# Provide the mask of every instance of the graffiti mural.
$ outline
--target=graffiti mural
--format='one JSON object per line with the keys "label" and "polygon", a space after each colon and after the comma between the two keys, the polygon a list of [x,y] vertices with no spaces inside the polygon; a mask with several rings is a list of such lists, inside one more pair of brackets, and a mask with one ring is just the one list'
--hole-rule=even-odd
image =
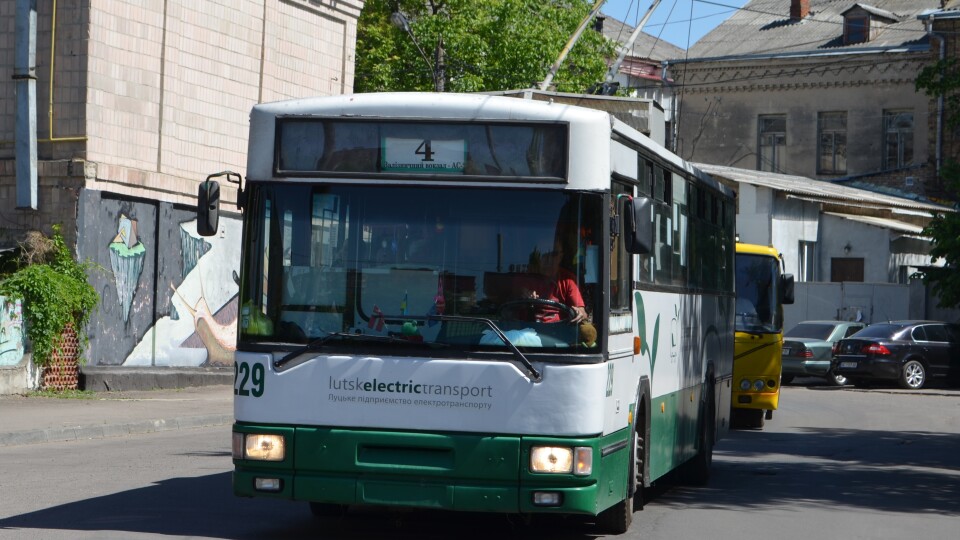
{"label": "graffiti mural", "polygon": [[100,269],[91,273],[89,279],[101,295],[101,302],[87,329],[90,340],[86,353],[88,365],[111,366],[192,367],[231,365],[236,340],[237,300],[239,288],[235,276],[239,266],[240,220],[222,214],[218,234],[210,238],[197,235],[194,209],[157,201],[147,201],[91,190],[82,190],[78,227],[85,232],[78,236],[78,255]]}
{"label": "graffiti mural", "polygon": [[17,365],[24,356],[24,333],[22,307],[21,300],[0,296],[0,366],[10,366]]}
{"label": "graffiti mural", "polygon": [[137,236],[137,222],[121,214],[118,227],[118,233],[109,246],[109,254],[119,300],[122,308],[124,321],[128,320],[130,308],[137,285],[144,266],[145,248]]}
{"label": "graffiti mural", "polygon": [[123,362],[125,366],[151,365],[158,366],[226,366],[232,364],[236,338],[238,286],[233,278],[233,269],[239,266],[239,258],[230,255],[238,251],[227,244],[227,237],[239,237],[239,221],[221,220],[222,235],[218,238],[206,239],[196,234],[196,221],[179,223],[182,268],[179,273],[184,277],[179,283],[170,282],[166,285],[172,295],[170,314],[160,318]]}

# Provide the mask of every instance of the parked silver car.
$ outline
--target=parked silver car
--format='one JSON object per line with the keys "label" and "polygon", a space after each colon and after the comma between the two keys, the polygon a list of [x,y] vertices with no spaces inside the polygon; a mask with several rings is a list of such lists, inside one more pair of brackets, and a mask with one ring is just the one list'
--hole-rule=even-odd
{"label": "parked silver car", "polygon": [[832,350],[835,342],[852,335],[866,327],[863,322],[841,321],[807,321],[799,323],[784,334],[781,384],[788,384],[796,377],[823,377],[832,385],[841,386],[847,383],[846,377],[833,373],[831,369]]}

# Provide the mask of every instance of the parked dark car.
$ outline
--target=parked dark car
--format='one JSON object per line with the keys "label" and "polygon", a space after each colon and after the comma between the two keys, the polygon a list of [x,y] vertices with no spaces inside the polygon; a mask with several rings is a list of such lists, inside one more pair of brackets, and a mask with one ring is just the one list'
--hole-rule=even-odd
{"label": "parked dark car", "polygon": [[835,343],[841,339],[848,337],[865,328],[866,324],[861,322],[825,320],[821,321],[807,321],[799,323],[785,333],[782,354],[782,369],[781,384],[789,384],[796,377],[817,377],[824,378],[832,385],[841,386],[847,383],[846,377],[832,372],[831,367],[832,350]]}
{"label": "parked dark car", "polygon": [[933,378],[944,378],[955,384],[960,378],[960,329],[957,325],[934,321],[913,321],[875,323],[851,337],[838,342],[833,355],[832,368],[835,373],[845,376],[854,384],[862,385],[877,380],[896,381],[904,389],[921,389]]}

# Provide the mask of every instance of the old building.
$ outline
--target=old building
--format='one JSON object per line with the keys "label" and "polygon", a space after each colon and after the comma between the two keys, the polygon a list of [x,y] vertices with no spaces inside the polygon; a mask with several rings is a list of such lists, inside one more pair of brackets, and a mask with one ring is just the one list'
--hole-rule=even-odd
{"label": "old building", "polygon": [[620,94],[654,103],[663,111],[665,140],[657,140],[668,147],[672,147],[674,135],[674,120],[675,112],[671,80],[665,79],[664,66],[669,59],[682,58],[685,54],[684,50],[641,29],[631,44],[630,39],[636,28],[613,17],[599,17],[597,25],[605,37],[617,43],[623,59],[618,66],[611,82]]}
{"label": "old building", "polygon": [[685,158],[699,162],[829,180],[857,181],[926,196],[926,182],[936,175],[928,163],[931,152],[927,130],[931,101],[914,87],[917,74],[932,58],[930,34],[918,15],[940,6],[940,0],[752,0],[691,47],[687,58],[672,61],[668,73],[675,78],[680,122],[677,152]]}
{"label": "old building", "polygon": [[[960,111],[955,109],[951,111],[943,95],[932,99],[929,106],[931,113],[928,117],[927,125],[929,143],[931,148],[929,161],[939,182],[933,187],[944,190],[944,198],[956,201],[960,195],[950,191],[949,186],[940,181],[944,164],[951,160],[956,161],[960,155],[960,129],[956,126],[951,126],[949,120],[951,113],[956,118]],[[926,11],[918,17],[924,24],[931,38],[934,60],[960,62],[960,0],[942,0],[942,9],[930,10]]]}
{"label": "old building", "polygon": [[[227,215],[216,238],[198,238],[194,218],[197,184],[209,174],[227,169],[245,174],[249,111],[255,103],[298,97],[352,92],[356,27],[363,0],[253,0],[231,1],[54,0],[50,2],[0,0],[0,247],[14,246],[27,230],[50,232],[52,224],[62,224],[65,237],[80,258],[102,267],[90,278],[103,299],[90,327],[89,366],[207,366],[227,364],[234,341],[237,285],[233,277],[239,258],[239,221]],[[224,202],[236,201],[236,190],[225,185]]]}

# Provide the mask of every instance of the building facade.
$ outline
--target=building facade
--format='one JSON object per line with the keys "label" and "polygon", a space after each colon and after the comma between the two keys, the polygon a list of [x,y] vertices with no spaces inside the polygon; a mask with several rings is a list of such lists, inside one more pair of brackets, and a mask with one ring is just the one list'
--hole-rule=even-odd
{"label": "building facade", "polygon": [[678,154],[692,161],[834,181],[859,182],[926,197],[928,182],[935,178],[935,170],[928,165],[931,154],[927,125],[932,114],[929,97],[915,90],[916,75],[933,59],[930,35],[918,15],[940,6],[940,0],[872,0],[868,3],[851,0],[752,0],[692,47],[687,58],[673,61],[668,73],[676,82],[679,117]]}
{"label": "building facade", "polygon": [[[228,169],[245,175],[249,111],[254,104],[282,99],[353,92],[356,27],[363,0],[213,0],[204,2],[127,0],[54,0],[50,2],[0,1],[0,247],[13,247],[29,229],[49,233],[53,225],[61,224],[65,238],[80,258],[98,265],[90,280],[102,297],[89,329],[88,366],[228,366],[235,341],[236,300],[240,239],[239,215],[227,213],[215,238],[197,236],[194,211],[198,183],[209,174]],[[236,199],[236,188],[227,184],[222,194],[226,211]]]}

